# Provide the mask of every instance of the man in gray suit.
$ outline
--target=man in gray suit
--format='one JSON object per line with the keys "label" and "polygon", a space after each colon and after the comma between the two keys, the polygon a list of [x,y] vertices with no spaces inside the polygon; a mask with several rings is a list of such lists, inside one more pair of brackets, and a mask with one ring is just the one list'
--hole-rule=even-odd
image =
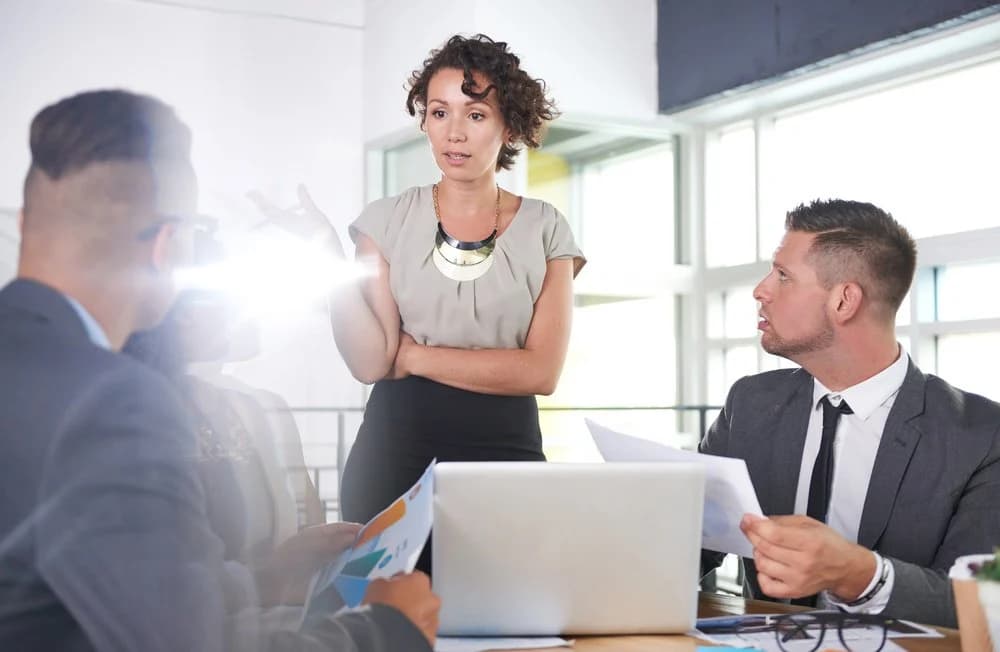
{"label": "man in gray suit", "polygon": [[223,550],[206,517],[205,496],[194,467],[196,437],[179,398],[165,378],[117,352],[130,332],[154,326],[173,300],[172,272],[190,258],[196,183],[189,155],[191,135],[169,107],[155,99],[118,90],[78,94],[46,108],[33,119],[30,137],[32,163],[25,182],[18,278],[0,292],[0,650],[142,650],[146,651],[297,650],[431,650],[439,604],[425,576],[413,575],[373,584],[367,607],[317,620],[307,631],[262,631],[254,615],[256,589],[245,568],[223,563]]}
{"label": "man in gray suit", "polygon": [[[779,599],[798,598],[807,603],[955,627],[953,598],[946,572],[959,555],[987,552],[1000,542],[1000,404],[959,390],[939,378],[920,372],[895,339],[895,315],[913,280],[917,247],[905,229],[885,212],[870,204],[832,199],[801,206],[787,214],[785,236],[775,254],[771,271],[755,289],[763,349],[801,365],[801,369],[772,371],[744,378],[733,384],[723,411],[700,444],[701,452],[745,459],[766,519],[745,516],[740,526],[754,547],[754,560],[747,563],[748,591],[756,597]],[[706,553],[706,564],[718,565],[722,555]]]}

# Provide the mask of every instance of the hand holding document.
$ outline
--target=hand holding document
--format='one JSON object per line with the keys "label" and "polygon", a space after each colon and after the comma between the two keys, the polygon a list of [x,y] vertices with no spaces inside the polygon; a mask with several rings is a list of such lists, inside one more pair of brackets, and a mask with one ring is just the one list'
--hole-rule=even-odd
{"label": "hand holding document", "polygon": [[304,621],[313,616],[322,618],[345,606],[354,607],[360,604],[371,581],[380,578],[388,578],[402,572],[412,572],[429,535],[433,520],[433,476],[434,462],[432,462],[417,482],[393,503],[377,515],[360,530],[353,544],[314,578],[304,610]]}
{"label": "hand holding document", "polygon": [[762,516],[761,509],[744,460],[722,457],[675,449],[665,445],[613,431],[588,419],[586,423],[604,460],[610,462],[695,462],[706,466],[705,501],[703,515],[702,547],[709,550],[737,554],[744,557],[752,557],[752,546],[738,526],[742,517],[746,513]]}

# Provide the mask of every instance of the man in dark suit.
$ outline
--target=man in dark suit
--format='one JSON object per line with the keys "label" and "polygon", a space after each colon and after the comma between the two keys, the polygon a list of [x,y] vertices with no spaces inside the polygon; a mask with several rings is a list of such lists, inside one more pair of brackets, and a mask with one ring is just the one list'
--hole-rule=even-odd
{"label": "man in dark suit", "polygon": [[117,90],[79,94],[43,109],[31,123],[32,163],[25,182],[18,278],[0,292],[0,650],[429,650],[439,605],[425,576],[413,575],[374,584],[368,595],[371,605],[317,622],[307,631],[263,631],[254,615],[255,587],[246,572],[223,563],[222,546],[208,526],[203,491],[194,470],[195,436],[173,388],[156,373],[116,352],[130,333],[157,323],[173,299],[172,272],[189,258],[197,182],[189,160],[190,134],[168,106],[152,98]]}
{"label": "man in dark suit", "polygon": [[[1000,542],[1000,404],[959,390],[939,378],[921,373],[895,339],[895,315],[913,280],[917,247],[907,232],[890,215],[870,204],[832,199],[798,207],[787,215],[785,236],[775,254],[771,271],[753,291],[760,306],[761,347],[801,365],[801,369],[772,371],[741,379],[732,386],[724,409],[699,446],[702,452],[745,459],[766,519],[745,516],[740,526],[754,547],[754,560],[747,563],[748,591],[756,597],[804,599],[805,603],[956,627],[953,598],[946,572],[959,555],[987,552]],[[708,553],[704,561],[716,565],[722,556]]]}

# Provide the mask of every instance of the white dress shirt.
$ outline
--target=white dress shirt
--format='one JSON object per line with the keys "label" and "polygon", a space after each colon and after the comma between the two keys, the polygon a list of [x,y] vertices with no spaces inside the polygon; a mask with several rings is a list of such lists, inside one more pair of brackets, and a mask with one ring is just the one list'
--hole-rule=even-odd
{"label": "white dress shirt", "polygon": [[96,345],[105,349],[111,349],[110,343],[103,329],[97,321],[78,301],[67,295],[62,295],[68,302],[80,318],[91,341]]}
{"label": "white dress shirt", "polygon": [[[834,471],[831,488],[827,524],[849,541],[856,542],[872,470],[887,418],[907,372],[909,358],[900,346],[900,353],[894,363],[869,379],[836,393],[823,386],[818,380],[814,380],[813,402],[801,462],[795,505],[795,514],[806,514],[813,467],[820,445],[823,419],[821,399],[827,397],[835,407],[845,400],[854,413],[841,415],[837,428],[833,449]],[[875,597],[853,610],[826,593],[822,596],[831,604],[850,610],[871,613],[881,612],[887,602],[893,586],[894,573],[890,563],[888,579]],[[876,572],[862,595],[868,592],[878,580],[884,561],[877,553],[873,553],[876,558]]]}

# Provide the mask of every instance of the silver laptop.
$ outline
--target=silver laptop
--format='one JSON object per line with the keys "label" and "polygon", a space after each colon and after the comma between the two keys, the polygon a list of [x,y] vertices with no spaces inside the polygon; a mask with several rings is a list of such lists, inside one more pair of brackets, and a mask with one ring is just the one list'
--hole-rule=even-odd
{"label": "silver laptop", "polygon": [[432,549],[434,590],[442,599],[439,634],[458,636],[510,636],[527,635],[681,633],[693,628],[696,616],[705,470],[697,464],[618,463],[578,464],[484,462],[436,464]]}

